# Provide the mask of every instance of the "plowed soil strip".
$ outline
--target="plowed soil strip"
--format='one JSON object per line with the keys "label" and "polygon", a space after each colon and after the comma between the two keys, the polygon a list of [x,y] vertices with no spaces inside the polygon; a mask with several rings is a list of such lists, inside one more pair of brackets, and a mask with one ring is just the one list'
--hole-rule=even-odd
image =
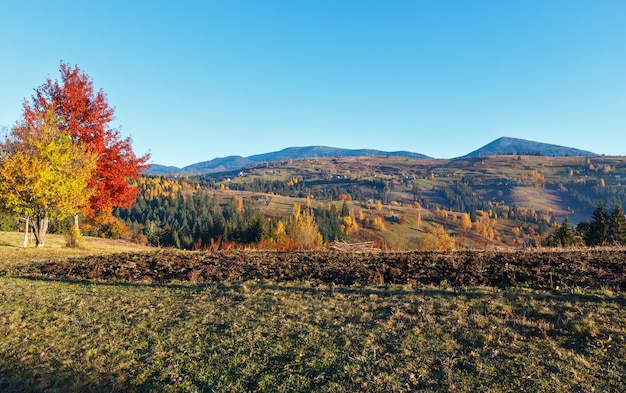
{"label": "plowed soil strip", "polygon": [[626,249],[594,249],[569,251],[529,251],[509,252],[487,251],[460,251],[447,253],[431,252],[384,252],[378,253],[306,252],[243,251],[191,252],[162,251],[147,253],[131,253],[85,257],[23,266],[17,274],[28,275],[40,275],[53,278],[116,280],[135,282],[167,283],[175,280],[196,283],[223,282],[255,280],[288,281],[307,281],[315,285],[324,283],[341,285],[364,284],[440,284],[444,282],[453,286],[474,286],[478,285],[499,287],[520,286],[538,289],[577,287],[596,289],[604,288],[620,291],[626,290]]}

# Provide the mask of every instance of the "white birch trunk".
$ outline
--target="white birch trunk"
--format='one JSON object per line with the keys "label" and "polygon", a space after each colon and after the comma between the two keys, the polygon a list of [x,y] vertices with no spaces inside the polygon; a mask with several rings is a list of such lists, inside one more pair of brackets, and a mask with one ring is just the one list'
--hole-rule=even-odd
{"label": "white birch trunk", "polygon": [[26,248],[28,244],[28,237],[30,221],[29,222],[29,217],[25,217],[27,218],[24,218],[25,222],[24,232],[24,236],[23,247]]}

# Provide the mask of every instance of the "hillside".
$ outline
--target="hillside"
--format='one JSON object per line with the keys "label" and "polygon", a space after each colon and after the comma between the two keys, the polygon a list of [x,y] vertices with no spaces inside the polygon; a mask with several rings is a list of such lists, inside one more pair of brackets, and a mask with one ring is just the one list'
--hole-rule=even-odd
{"label": "hillside", "polygon": [[[555,224],[567,218],[571,226],[589,220],[599,201],[603,200],[608,211],[618,202],[623,206],[626,202],[626,157],[553,157],[526,155],[499,155],[495,156],[452,159],[420,159],[395,156],[325,157],[262,163],[235,171],[179,178],[147,177],[140,179],[143,192],[135,207],[129,211],[119,210],[115,213],[135,232],[141,231],[155,239],[151,244],[176,244],[190,249],[198,238],[209,245],[228,226],[229,240],[240,241],[254,237],[246,225],[253,216],[239,220],[236,214],[248,212],[236,201],[248,203],[250,215],[255,211],[270,220],[285,220],[291,215],[294,205],[308,206],[313,210],[324,241],[333,241],[337,234],[354,242],[374,241],[396,250],[416,249],[425,235],[441,224],[456,240],[458,247],[481,248],[496,246],[519,247],[539,244],[553,229]],[[344,204],[359,229],[348,234],[336,232],[341,224],[328,213],[333,209],[345,211]],[[470,215],[471,229],[463,223],[464,215]],[[198,216],[203,211],[214,216],[210,219]],[[157,228],[175,230],[176,234],[163,231]],[[258,233],[273,233],[270,227]]]}
{"label": "hillside", "polygon": [[[404,244],[409,248],[413,247],[428,228],[417,225],[417,216],[427,223],[441,223],[458,237],[464,236],[459,219],[461,213],[471,213],[473,222],[483,220],[485,224],[477,224],[476,233],[467,234],[469,244],[479,245],[487,243],[517,245],[527,242],[535,244],[550,231],[551,223],[560,222],[567,217],[572,225],[589,219],[599,200],[603,200],[609,208],[616,202],[626,203],[626,186],[622,183],[626,175],[626,157],[557,157],[509,155],[446,160],[438,159],[414,159],[403,157],[329,157],[269,163],[248,168],[242,172],[207,175],[197,178],[203,188],[207,190],[225,188],[230,193],[238,193],[252,201],[260,198],[253,193],[268,193],[266,199],[287,198],[278,205],[269,204],[264,213],[276,216],[275,209],[281,206],[279,215],[289,214],[289,201],[303,203],[307,196],[321,206],[348,197],[352,208],[363,211],[364,222],[369,222],[381,213],[389,223],[383,233],[369,231],[376,236],[382,235],[391,244]],[[383,208],[379,213],[370,209],[377,199],[382,202]],[[407,217],[407,223],[394,222],[399,217]]]}

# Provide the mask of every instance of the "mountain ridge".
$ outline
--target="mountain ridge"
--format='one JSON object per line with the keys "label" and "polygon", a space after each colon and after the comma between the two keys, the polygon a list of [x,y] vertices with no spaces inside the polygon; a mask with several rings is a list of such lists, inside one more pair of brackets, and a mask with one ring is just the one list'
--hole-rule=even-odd
{"label": "mountain ridge", "polygon": [[[399,156],[413,158],[432,158],[424,154],[406,151],[384,151],[373,149],[347,149],[317,145],[318,146],[290,147],[277,151],[253,155],[246,157],[235,155],[220,157],[186,166],[182,168],[155,164],[145,173],[151,175],[199,175],[238,170],[248,166],[269,162],[297,159],[326,157],[333,156]],[[498,155],[537,155],[558,157],[567,156],[597,156],[598,154],[580,149],[510,137],[501,137],[465,155],[453,159]]]}
{"label": "mountain ridge", "polygon": [[592,152],[564,146],[538,142],[517,138],[505,137],[501,137],[471,152],[464,156],[457,158],[466,158],[496,155],[534,155],[558,157],[567,156],[597,156],[598,154]]}

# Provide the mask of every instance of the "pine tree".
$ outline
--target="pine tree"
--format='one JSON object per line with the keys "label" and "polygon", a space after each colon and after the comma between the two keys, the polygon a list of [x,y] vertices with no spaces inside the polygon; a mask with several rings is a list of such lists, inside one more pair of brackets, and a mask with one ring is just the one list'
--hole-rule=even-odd
{"label": "pine tree", "polygon": [[346,200],[344,200],[342,206],[341,213],[341,217],[346,217],[350,215],[350,212],[349,207]]}
{"label": "pine tree", "polygon": [[610,219],[605,209],[603,201],[600,201],[593,213],[592,220],[589,224],[587,231],[584,234],[584,240],[586,245],[591,246],[596,246],[606,244],[609,240],[609,230],[610,226],[609,223]]}
{"label": "pine tree", "polygon": [[620,203],[616,202],[610,216],[609,233],[609,240],[611,244],[626,245],[626,217]]}
{"label": "pine tree", "polygon": [[549,247],[570,247],[578,243],[576,237],[572,228],[569,224],[568,218],[566,217],[561,224],[557,226],[553,232],[544,240],[542,244]]}

